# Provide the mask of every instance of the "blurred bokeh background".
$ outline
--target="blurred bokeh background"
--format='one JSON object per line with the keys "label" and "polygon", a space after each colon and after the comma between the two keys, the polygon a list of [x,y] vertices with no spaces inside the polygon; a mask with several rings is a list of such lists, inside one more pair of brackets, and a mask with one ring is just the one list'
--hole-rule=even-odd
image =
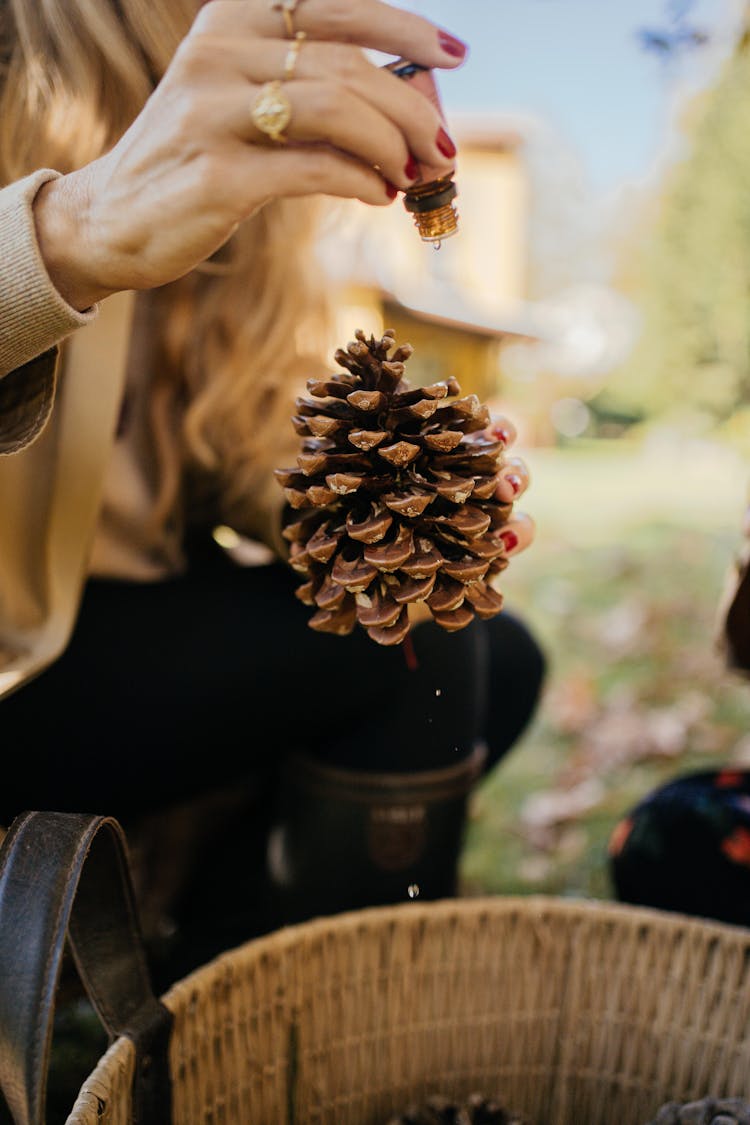
{"label": "blurred bokeh background", "polygon": [[721,597],[739,547],[750,478],[750,5],[741,0],[420,0],[409,5],[468,42],[472,52],[462,69],[438,77],[449,128],[458,144],[460,233],[436,250],[420,241],[400,203],[382,211],[342,204],[334,213],[335,240],[323,247],[339,293],[337,343],[350,339],[355,328],[391,328],[417,348],[408,370],[414,383],[453,375],[518,425],[518,447],[533,475],[523,506],[537,521],[537,541],[503,576],[507,605],[530,622],[547,652],[550,679],[534,726],[477,793],[463,864],[465,893],[542,891],[610,897],[606,840],[619,817],[653,786],[694,768],[750,764],[750,684],[726,670],[715,641]]}

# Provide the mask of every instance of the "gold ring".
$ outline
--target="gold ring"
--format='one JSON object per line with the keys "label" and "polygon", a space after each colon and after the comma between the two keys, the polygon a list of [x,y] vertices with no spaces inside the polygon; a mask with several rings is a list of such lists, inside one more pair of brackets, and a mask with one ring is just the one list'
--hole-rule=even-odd
{"label": "gold ring", "polygon": [[288,49],[284,66],[284,79],[288,80],[292,78],[295,70],[300,49],[302,44],[306,37],[305,31],[297,31]]}
{"label": "gold ring", "polygon": [[263,84],[254,101],[251,112],[252,121],[259,130],[277,143],[286,143],[287,139],[284,135],[283,131],[289,124],[292,114],[292,107],[279,79]]}
{"label": "gold ring", "polygon": [[281,11],[284,21],[287,36],[292,40],[295,36],[294,19],[293,17],[300,0],[273,0],[271,7],[274,10]]}

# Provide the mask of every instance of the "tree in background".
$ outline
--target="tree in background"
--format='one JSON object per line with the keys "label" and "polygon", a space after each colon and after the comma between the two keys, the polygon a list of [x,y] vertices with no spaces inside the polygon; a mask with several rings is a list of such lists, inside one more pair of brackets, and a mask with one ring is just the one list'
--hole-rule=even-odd
{"label": "tree in background", "polygon": [[666,23],[658,28],[643,28],[638,31],[638,38],[644,48],[667,62],[708,43],[710,37],[706,30],[691,23],[690,18],[695,0],[671,0],[666,5]]}
{"label": "tree in background", "polygon": [[662,416],[683,412],[686,404],[708,423],[724,422],[743,403],[750,403],[750,142],[750,18],[736,50],[726,64],[715,87],[693,107],[688,156],[671,171],[652,233],[630,276],[637,279],[629,288],[644,317],[640,339],[626,363],[610,380],[603,398],[631,412]]}

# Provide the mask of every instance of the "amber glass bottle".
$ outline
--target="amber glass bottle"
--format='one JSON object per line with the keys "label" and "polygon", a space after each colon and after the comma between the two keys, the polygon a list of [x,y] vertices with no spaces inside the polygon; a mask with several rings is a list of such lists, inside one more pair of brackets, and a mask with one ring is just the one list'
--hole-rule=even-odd
{"label": "amber glass bottle", "polygon": [[[436,244],[458,232],[458,215],[454,202],[458,193],[454,178],[455,168],[447,173],[444,169],[438,170],[420,164],[421,178],[404,193],[404,205],[414,218],[415,224],[423,241]],[[410,82],[433,103],[444,121],[438,90],[432,71],[428,68],[401,59],[388,65],[388,69],[402,79]]]}

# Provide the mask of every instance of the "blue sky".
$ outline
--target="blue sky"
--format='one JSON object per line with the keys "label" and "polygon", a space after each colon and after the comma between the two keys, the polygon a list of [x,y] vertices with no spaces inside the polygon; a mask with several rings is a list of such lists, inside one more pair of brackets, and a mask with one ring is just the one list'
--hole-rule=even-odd
{"label": "blue sky", "polygon": [[669,26],[669,0],[412,0],[402,5],[426,15],[468,42],[472,53],[462,70],[441,77],[440,84],[448,118],[452,111],[536,115],[552,126],[577,154],[592,190],[598,194],[643,180],[668,149],[673,135],[674,106],[685,93],[707,83],[730,48],[740,9],[740,0],[695,0],[689,21],[712,33],[713,46],[689,53],[670,73],[654,54],[644,51],[637,39],[638,28]]}

